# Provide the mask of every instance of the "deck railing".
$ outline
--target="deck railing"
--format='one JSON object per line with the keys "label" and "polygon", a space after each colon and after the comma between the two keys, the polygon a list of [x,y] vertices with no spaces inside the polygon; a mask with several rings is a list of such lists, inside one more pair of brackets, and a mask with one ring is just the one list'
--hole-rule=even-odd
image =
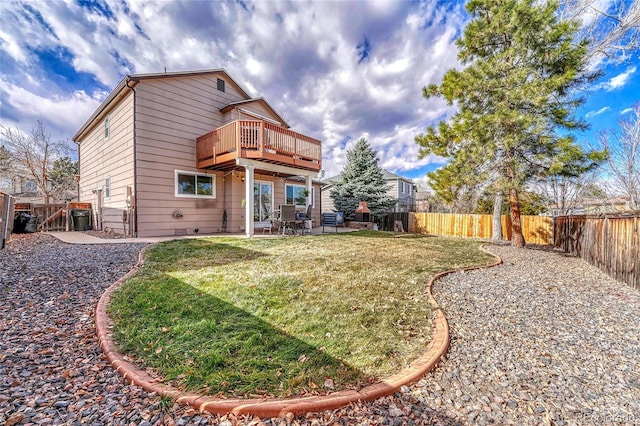
{"label": "deck railing", "polygon": [[294,131],[260,120],[236,120],[198,138],[196,147],[198,168],[211,167],[224,164],[235,158],[248,158],[267,161],[306,169],[321,170],[321,142],[315,139]]}

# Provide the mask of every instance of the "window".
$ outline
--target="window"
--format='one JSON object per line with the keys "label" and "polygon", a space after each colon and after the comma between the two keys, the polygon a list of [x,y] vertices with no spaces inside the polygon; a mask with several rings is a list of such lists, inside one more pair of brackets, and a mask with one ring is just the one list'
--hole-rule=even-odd
{"label": "window", "polygon": [[38,186],[35,181],[28,181],[25,186],[27,192],[33,192],[37,191],[38,187]]}
{"label": "window", "polygon": [[285,187],[286,199],[285,204],[294,204],[302,207],[306,207],[306,193],[305,195],[306,190],[305,186],[297,185],[286,185]]}
{"label": "window", "polygon": [[176,171],[175,170],[175,175],[176,188],[175,189],[175,196],[178,197],[211,198],[215,198],[215,176],[193,172]]}
{"label": "window", "polygon": [[0,189],[8,189],[12,187],[12,179],[8,178],[3,178],[1,179],[0,180]]}
{"label": "window", "polygon": [[219,78],[217,80],[217,89],[220,91],[225,92],[225,81]]}
{"label": "window", "polygon": [[109,138],[110,132],[110,117],[111,116],[107,115],[104,120],[104,138],[105,140]]}
{"label": "window", "polygon": [[103,193],[105,199],[109,199],[111,194],[110,182],[110,178],[109,176],[105,178],[105,181]]}

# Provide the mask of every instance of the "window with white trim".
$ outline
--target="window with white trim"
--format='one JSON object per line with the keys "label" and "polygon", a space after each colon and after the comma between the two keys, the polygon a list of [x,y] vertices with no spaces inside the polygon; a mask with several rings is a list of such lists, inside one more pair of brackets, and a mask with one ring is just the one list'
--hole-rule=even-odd
{"label": "window with white trim", "polygon": [[306,197],[305,193],[306,187],[301,185],[297,185],[287,184],[285,187],[285,204],[294,204],[299,207],[306,207]]}
{"label": "window with white trim", "polygon": [[175,196],[178,197],[205,198],[216,198],[215,185],[215,175],[205,174],[201,173],[175,170]]}
{"label": "window with white trim", "polygon": [[107,115],[104,120],[104,138],[105,140],[109,138],[110,132],[110,117],[111,116]]}
{"label": "window with white trim", "polygon": [[111,183],[110,176],[105,177],[105,181],[103,193],[105,199],[109,199],[111,194]]}

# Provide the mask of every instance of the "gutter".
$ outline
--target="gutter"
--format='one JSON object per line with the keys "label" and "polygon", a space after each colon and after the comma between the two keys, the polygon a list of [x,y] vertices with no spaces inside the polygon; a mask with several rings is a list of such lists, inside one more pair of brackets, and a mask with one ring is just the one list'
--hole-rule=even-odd
{"label": "gutter", "polygon": [[131,87],[129,84],[130,79],[126,79],[126,87],[130,89],[133,94],[133,142],[132,146],[133,150],[133,176],[134,180],[133,187],[134,210],[133,221],[133,233],[131,229],[130,230],[133,237],[138,237],[138,209],[137,186],[137,146],[136,127],[137,129],[136,120],[136,108],[137,104],[136,99],[136,92],[134,87],[137,83],[135,82]]}
{"label": "gutter", "polygon": [[78,143],[78,140],[85,136],[88,131],[93,127],[92,124],[102,118],[107,108],[118,96],[131,79],[131,76],[127,75],[118,83],[116,87],[100,105],[96,110],[85,122],[72,138],[74,142]]}

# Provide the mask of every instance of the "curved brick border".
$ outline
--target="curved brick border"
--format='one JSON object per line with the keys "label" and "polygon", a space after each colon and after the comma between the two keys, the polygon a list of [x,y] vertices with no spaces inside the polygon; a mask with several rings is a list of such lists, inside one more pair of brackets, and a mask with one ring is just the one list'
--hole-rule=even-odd
{"label": "curved brick border", "polygon": [[393,393],[399,390],[401,386],[413,384],[435,367],[449,347],[449,331],[447,321],[432,294],[432,287],[436,280],[451,273],[493,267],[503,262],[500,258],[482,247],[482,250],[496,258],[492,264],[479,267],[471,267],[442,272],[432,277],[427,284],[427,294],[428,302],[436,312],[431,342],[428,346],[426,352],[404,369],[383,381],[363,388],[359,391],[351,390],[342,391],[320,396],[297,397],[284,399],[269,398],[259,399],[222,399],[190,392],[181,391],[162,383],[145,372],[138,369],[116,350],[111,331],[112,327],[111,320],[107,313],[107,307],[114,291],[129,277],[142,266],[147,246],[140,252],[138,262],[132,270],[109,287],[101,297],[97,305],[95,322],[99,344],[109,362],[129,383],[142,387],[147,391],[171,398],[182,404],[187,404],[202,412],[206,411],[217,414],[250,414],[262,417],[285,417],[288,413],[299,414],[334,409],[361,401],[370,401]]}

